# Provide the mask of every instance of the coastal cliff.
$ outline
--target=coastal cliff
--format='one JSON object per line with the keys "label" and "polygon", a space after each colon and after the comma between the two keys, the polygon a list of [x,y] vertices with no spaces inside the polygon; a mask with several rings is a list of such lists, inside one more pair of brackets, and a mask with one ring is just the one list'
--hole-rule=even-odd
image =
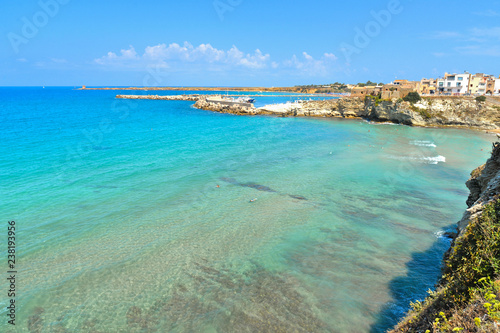
{"label": "coastal cliff", "polygon": [[309,101],[304,101],[282,104],[272,104],[257,108],[239,103],[231,105],[210,101],[211,95],[190,94],[192,95],[117,95],[116,98],[131,99],[174,100],[195,101],[194,107],[200,109],[223,113],[227,113],[239,115],[268,115],[286,117],[319,117],[358,118],[378,122],[393,122],[412,126],[433,127],[457,127],[490,130],[500,129],[500,99],[491,97],[486,101],[480,102],[471,97],[447,97],[441,96],[424,98],[415,104],[400,99],[382,100],[370,95],[363,99],[358,97],[346,97],[338,99],[332,99]]}
{"label": "coastal cliff", "polygon": [[407,315],[391,332],[500,332],[500,178],[500,142],[494,143],[491,156],[485,164],[474,170],[466,184],[470,191],[467,201],[468,208],[458,226],[459,232],[444,259],[442,276],[436,291],[430,293],[424,302],[417,301],[411,304],[412,308]]}
{"label": "coastal cliff", "polygon": [[412,126],[437,127],[459,127],[491,130],[500,128],[500,104],[493,101],[483,102],[478,102],[471,98],[463,97],[459,98],[441,97],[423,99],[415,104],[401,100],[378,100],[370,97],[363,99],[356,97],[347,98],[323,100],[294,103],[268,105],[258,108],[247,108],[243,109],[239,107],[234,108],[207,102],[201,97],[195,105],[197,108],[219,112],[243,115],[270,115],[286,117],[326,117],[349,118],[361,118],[379,122],[393,122]]}
{"label": "coastal cliff", "polygon": [[495,129],[500,127],[500,106],[490,102],[478,102],[469,98],[449,98],[444,97],[424,99],[414,104],[400,100],[378,100],[370,98],[363,99],[359,98],[347,98],[322,101],[312,101],[305,103],[298,108],[292,109],[289,115],[304,116],[319,116],[351,118],[363,118],[375,121],[385,121],[414,126],[447,126],[483,129]]}

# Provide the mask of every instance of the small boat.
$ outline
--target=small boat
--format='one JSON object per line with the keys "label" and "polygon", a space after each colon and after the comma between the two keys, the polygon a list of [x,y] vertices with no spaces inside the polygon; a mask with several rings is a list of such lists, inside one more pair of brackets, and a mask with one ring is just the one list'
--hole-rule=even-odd
{"label": "small boat", "polygon": [[233,99],[233,101],[241,103],[254,103],[255,101],[255,99],[254,98],[240,97],[239,98]]}

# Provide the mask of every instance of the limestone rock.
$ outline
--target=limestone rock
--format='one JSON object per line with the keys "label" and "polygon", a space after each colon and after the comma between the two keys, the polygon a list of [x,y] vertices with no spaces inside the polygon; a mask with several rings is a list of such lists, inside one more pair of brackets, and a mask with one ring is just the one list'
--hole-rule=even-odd
{"label": "limestone rock", "polygon": [[485,164],[479,167],[472,172],[470,177],[466,184],[470,191],[470,194],[467,200],[468,209],[465,212],[458,224],[460,230],[464,230],[470,220],[478,216],[482,213],[483,207],[494,199],[498,198],[500,191],[500,142],[493,143],[492,155]]}

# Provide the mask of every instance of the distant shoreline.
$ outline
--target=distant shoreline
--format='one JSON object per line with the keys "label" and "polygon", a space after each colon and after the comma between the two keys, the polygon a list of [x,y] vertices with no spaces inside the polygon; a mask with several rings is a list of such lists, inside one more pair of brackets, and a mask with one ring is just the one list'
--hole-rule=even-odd
{"label": "distant shoreline", "polygon": [[293,87],[278,87],[274,88],[256,87],[87,87],[82,87],[77,90],[136,90],[147,91],[151,90],[164,91],[227,91],[255,91],[278,92],[280,91],[285,92],[289,92],[296,89]]}
{"label": "distant shoreline", "polygon": [[220,91],[243,92],[260,92],[290,93],[299,94],[312,95],[316,94],[320,96],[325,95],[340,95],[347,96],[351,93],[339,92],[324,92],[316,93],[314,89],[309,89],[305,92],[303,87],[232,87],[89,87],[83,86],[75,90],[122,90],[145,91]]}

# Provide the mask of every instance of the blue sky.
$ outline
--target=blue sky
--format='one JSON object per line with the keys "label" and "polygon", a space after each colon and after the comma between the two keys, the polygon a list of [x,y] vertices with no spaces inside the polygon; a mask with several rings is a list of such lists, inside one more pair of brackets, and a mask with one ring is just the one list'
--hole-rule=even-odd
{"label": "blue sky", "polygon": [[499,76],[500,70],[500,1],[433,1],[397,0],[344,2],[316,0],[307,1],[217,0],[152,1],[96,1],[56,0],[24,1],[1,0],[0,20],[0,86],[42,85],[99,86],[106,85],[167,86],[283,86],[304,84],[341,82],[354,83],[367,81],[388,82],[396,78],[413,80],[441,76],[446,72],[484,72]]}

